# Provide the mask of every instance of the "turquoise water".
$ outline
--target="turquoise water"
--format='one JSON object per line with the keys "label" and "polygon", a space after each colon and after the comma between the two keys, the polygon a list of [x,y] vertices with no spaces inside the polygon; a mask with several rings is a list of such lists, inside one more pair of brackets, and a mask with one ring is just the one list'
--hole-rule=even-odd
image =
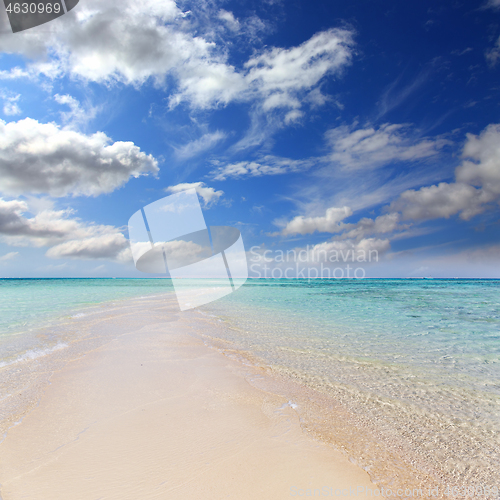
{"label": "turquoise water", "polygon": [[44,321],[83,307],[111,300],[115,300],[144,295],[148,295],[172,290],[170,280],[148,279],[0,279],[0,336],[9,334],[38,326]]}
{"label": "turquoise water", "polygon": [[[103,302],[172,292],[171,280],[157,279],[0,279],[0,367],[13,362],[39,356],[66,345],[61,336],[66,337],[60,328],[54,327],[69,315],[84,315],[85,310]],[[40,335],[37,329],[45,328],[44,334]],[[51,330],[50,325],[55,325]]]}
{"label": "turquoise water", "polygon": [[347,357],[360,362],[370,361],[421,369],[447,380],[452,385],[471,385],[478,389],[487,389],[500,396],[500,280],[360,280],[249,280],[243,289],[205,307],[213,313],[224,315],[243,330],[257,333],[248,337],[248,345],[260,351],[273,352],[273,361],[279,362],[279,340],[287,339],[297,346],[320,349],[334,356]]}
{"label": "turquoise water", "polygon": [[204,313],[221,321],[223,326],[217,334],[230,351],[239,350],[250,354],[257,362],[340,403],[347,412],[343,426],[327,411],[320,416],[313,416],[306,397],[297,407],[305,426],[343,450],[386,484],[399,480],[400,484],[440,484],[482,487],[486,484],[499,486],[500,454],[500,280],[262,280],[251,280],[239,291],[201,308]]}

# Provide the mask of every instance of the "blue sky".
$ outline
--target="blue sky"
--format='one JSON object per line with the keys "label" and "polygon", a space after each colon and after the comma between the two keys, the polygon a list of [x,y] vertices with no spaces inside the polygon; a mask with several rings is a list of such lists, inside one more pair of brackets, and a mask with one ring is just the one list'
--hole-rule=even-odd
{"label": "blue sky", "polygon": [[247,250],[319,250],[330,252],[377,252],[378,262],[365,263],[366,276],[381,277],[500,277],[500,226],[498,222],[500,194],[500,1],[494,0],[474,2],[446,1],[212,1],[124,0],[117,5],[100,0],[82,0],[73,11],[45,25],[12,35],[3,7],[0,23],[0,277],[141,276],[131,260],[126,227],[129,217],[143,206],[184,187],[196,186],[208,225],[235,225],[241,230]]}

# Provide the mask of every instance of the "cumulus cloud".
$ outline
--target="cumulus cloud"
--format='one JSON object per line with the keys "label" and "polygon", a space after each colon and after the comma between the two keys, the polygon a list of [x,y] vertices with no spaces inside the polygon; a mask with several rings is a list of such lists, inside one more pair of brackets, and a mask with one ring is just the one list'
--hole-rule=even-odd
{"label": "cumulus cloud", "polygon": [[170,186],[164,189],[167,193],[176,193],[184,191],[188,189],[195,188],[199,196],[203,199],[204,205],[207,208],[218,203],[224,194],[222,190],[217,191],[213,188],[208,186],[203,182],[196,182],[192,183],[181,183],[174,186]]}
{"label": "cumulus cloud", "polygon": [[[250,272],[259,277],[266,276],[283,276],[283,271],[286,270],[286,276],[291,277],[296,274],[303,277],[340,277],[338,271],[344,269],[349,265],[353,268],[352,263],[363,266],[378,262],[381,255],[387,253],[390,249],[390,243],[388,239],[370,238],[365,238],[358,240],[330,240],[318,244],[299,247],[289,250],[273,250],[257,247],[253,247],[247,256],[247,260],[250,264]],[[338,272],[334,274],[326,271],[336,268]],[[312,272],[314,269],[324,271],[325,273]],[[274,269],[281,269],[282,273],[276,273]],[[350,277],[354,277],[351,272]]]}
{"label": "cumulus cloud", "polygon": [[391,234],[408,228],[409,224],[400,224],[401,217],[399,213],[390,213],[378,216],[374,219],[364,217],[355,223],[344,223],[343,220],[351,216],[353,213],[352,209],[348,207],[332,207],[326,210],[325,216],[315,217],[310,217],[298,216],[287,223],[282,231],[276,234],[286,235],[284,236],[299,234],[303,235],[307,234],[311,234],[316,231],[321,232],[337,233],[336,241],[345,240],[356,241],[360,241],[376,235]]}
{"label": "cumulus cloud", "polygon": [[363,128],[356,128],[356,123],[353,127],[341,126],[330,130],[324,135],[332,151],[329,157],[334,163],[348,169],[371,168],[383,166],[398,161],[413,161],[438,155],[440,149],[448,142],[443,139],[417,139],[415,134],[407,124],[391,124],[387,123],[382,125],[377,129],[370,126]]}
{"label": "cumulus cloud", "polygon": [[400,230],[406,229],[410,226],[400,224],[400,214],[396,213],[390,213],[379,216],[374,219],[363,217],[357,223],[349,224],[343,224],[341,228],[344,232],[342,237],[349,238],[361,239],[365,238],[369,235],[377,235],[393,233]]}
{"label": "cumulus cloud", "polygon": [[50,247],[46,254],[50,258],[100,259],[102,258],[123,261],[131,260],[127,241],[123,234],[117,228],[107,225],[87,224],[71,216],[75,213],[71,210],[43,210],[31,217],[27,216],[30,210],[26,201],[16,200],[8,201],[0,198],[0,234],[3,240],[14,246]]}
{"label": "cumulus cloud", "polygon": [[132,177],[157,173],[159,169],[155,158],[142,152],[133,142],[114,142],[103,132],[87,135],[75,131],[63,129],[53,123],[40,123],[36,120],[27,118],[16,122],[6,123],[0,119],[0,192],[12,195],[23,193],[46,193],[53,196],[78,195],[96,196],[103,193],[108,193],[124,185]]}
{"label": "cumulus cloud", "polygon": [[[40,73],[50,78],[58,78],[66,75],[87,81],[110,84],[117,82],[138,86],[150,80],[161,86],[169,74],[176,83],[169,99],[171,109],[184,102],[194,109],[206,109],[225,105],[233,101],[249,101],[258,99],[266,110],[281,108],[298,108],[302,106],[301,97],[316,87],[325,76],[338,74],[351,62],[353,51],[353,31],[346,29],[332,29],[318,33],[300,45],[292,48],[267,48],[256,53],[240,69],[228,63],[229,54],[226,41],[215,42],[211,33],[198,33],[195,22],[183,13],[173,0],[145,0],[139,3],[134,0],[123,0],[117,5],[96,0],[87,0],[65,16],[64,23],[52,23],[50,31],[35,28],[10,36],[7,28],[0,36],[0,48],[3,52],[23,55],[32,61],[25,69],[17,68],[0,76],[9,77],[32,77]],[[230,11],[220,10],[213,20],[228,27],[233,34],[241,32],[239,22]],[[244,22],[255,32],[261,30],[263,23],[255,17]],[[295,112],[287,116],[288,123],[296,120],[300,114]],[[4,14],[1,20],[5,26],[7,22]]]}
{"label": "cumulus cloud", "polygon": [[418,190],[408,190],[402,193],[396,201],[391,204],[391,210],[401,211],[404,220],[426,220],[440,218],[447,218],[460,212],[461,218],[466,220],[479,213],[483,210],[481,204],[490,200],[484,197],[485,193],[469,185],[460,183],[447,183],[443,182],[436,185],[423,187]]}
{"label": "cumulus cloud", "polygon": [[490,124],[478,135],[468,134],[462,153],[462,161],[455,171],[455,182],[443,182],[418,189],[406,189],[389,205],[383,208],[383,214],[373,219],[365,217],[354,223],[344,223],[344,219],[353,214],[350,208],[331,207],[326,211],[325,216],[315,217],[298,216],[287,223],[275,223],[284,226],[283,230],[273,235],[311,234],[315,231],[336,233],[331,240],[315,246],[315,251],[324,250],[355,248],[365,245],[382,253],[390,251],[390,239],[399,238],[415,233],[407,231],[420,221],[451,217],[457,215],[465,221],[500,203],[500,124]]}
{"label": "cumulus cloud", "polygon": [[294,160],[286,158],[278,157],[272,155],[268,155],[256,161],[244,161],[225,164],[219,161],[213,161],[212,164],[217,167],[211,171],[209,175],[216,180],[225,180],[229,178],[256,177],[266,175],[279,175],[288,173],[304,171],[310,168],[314,163],[314,159],[302,160]]}
{"label": "cumulus cloud", "polygon": [[288,235],[299,234],[303,235],[307,234],[311,234],[317,231],[334,233],[338,232],[341,228],[340,222],[352,215],[352,211],[349,207],[343,206],[345,207],[332,207],[327,209],[324,216],[312,217],[297,216],[285,225],[280,234],[287,236]]}
{"label": "cumulus cloud", "polygon": [[176,156],[181,159],[188,159],[196,156],[213,148],[217,144],[226,138],[228,136],[223,132],[218,130],[213,133],[206,133],[198,139],[192,141],[179,148],[175,148]]}
{"label": "cumulus cloud", "polygon": [[465,182],[473,185],[482,187],[486,191],[496,194],[500,194],[500,124],[491,124],[482,131],[479,136],[472,134],[467,134],[467,140],[463,150],[462,157],[468,158],[456,169],[456,178],[458,182]]}
{"label": "cumulus cloud", "polygon": [[443,182],[436,185],[423,187],[418,190],[408,190],[402,193],[391,205],[389,210],[401,212],[404,219],[423,220],[427,219],[444,218],[459,214],[460,218],[467,220],[484,211],[490,203],[499,202],[500,194],[500,124],[490,124],[479,135],[467,134],[467,140],[463,149],[462,155],[464,159],[455,171],[456,182],[449,183]]}
{"label": "cumulus cloud", "polygon": [[359,240],[350,240],[348,239],[340,241],[336,240],[328,241],[312,246],[310,250],[312,256],[325,255],[323,254],[329,255],[333,252],[343,253],[343,255],[347,255],[347,251],[351,251],[351,255],[357,256],[362,255],[369,256],[371,252],[376,252],[377,258],[378,261],[378,255],[386,253],[390,248],[390,242],[388,239],[368,238],[363,238]]}
{"label": "cumulus cloud", "polygon": [[139,3],[129,0],[122,1],[119,6],[112,4],[104,4],[97,0],[88,0],[66,16],[63,23],[52,23],[50,31],[36,28],[22,32],[20,37],[13,37],[6,32],[0,38],[0,46],[3,52],[21,54],[33,60],[32,69],[51,77],[67,74],[87,80],[99,82],[120,81],[133,84],[141,83],[150,77],[162,78],[165,73],[175,67],[197,43],[202,52],[201,57],[210,48],[208,43],[173,29],[172,25],[183,16],[173,0],[145,0]]}

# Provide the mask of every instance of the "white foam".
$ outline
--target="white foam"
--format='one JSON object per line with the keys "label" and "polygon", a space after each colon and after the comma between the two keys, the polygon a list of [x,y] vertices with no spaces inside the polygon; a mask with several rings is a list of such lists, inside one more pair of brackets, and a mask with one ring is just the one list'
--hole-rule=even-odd
{"label": "white foam", "polygon": [[0,362],[0,368],[3,367],[15,364],[20,362],[29,361],[45,356],[53,352],[66,348],[68,345],[64,343],[59,343],[51,348],[45,349],[36,349],[28,351],[23,354],[12,361],[6,362]]}

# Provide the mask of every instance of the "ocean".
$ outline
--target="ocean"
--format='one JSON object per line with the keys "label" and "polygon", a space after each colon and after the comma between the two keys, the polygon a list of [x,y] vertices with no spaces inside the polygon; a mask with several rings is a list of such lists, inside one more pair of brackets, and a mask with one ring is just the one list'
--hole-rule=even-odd
{"label": "ocean", "polygon": [[[367,470],[374,481],[387,488],[401,486],[439,488],[439,496],[498,498],[500,459],[500,280],[382,279],[342,280],[250,279],[241,289],[217,301],[184,313],[200,321],[207,344],[262,370],[265,376],[253,376],[250,382],[262,388],[289,396],[289,405],[298,412],[304,431],[344,452],[351,460]],[[14,365],[56,353],[61,358],[77,336],[77,319],[123,299],[164,295],[170,301],[175,297],[169,280],[153,279],[41,279],[37,280],[0,280],[0,367],[11,368],[9,381],[3,383],[0,401],[6,398],[15,378]]]}

